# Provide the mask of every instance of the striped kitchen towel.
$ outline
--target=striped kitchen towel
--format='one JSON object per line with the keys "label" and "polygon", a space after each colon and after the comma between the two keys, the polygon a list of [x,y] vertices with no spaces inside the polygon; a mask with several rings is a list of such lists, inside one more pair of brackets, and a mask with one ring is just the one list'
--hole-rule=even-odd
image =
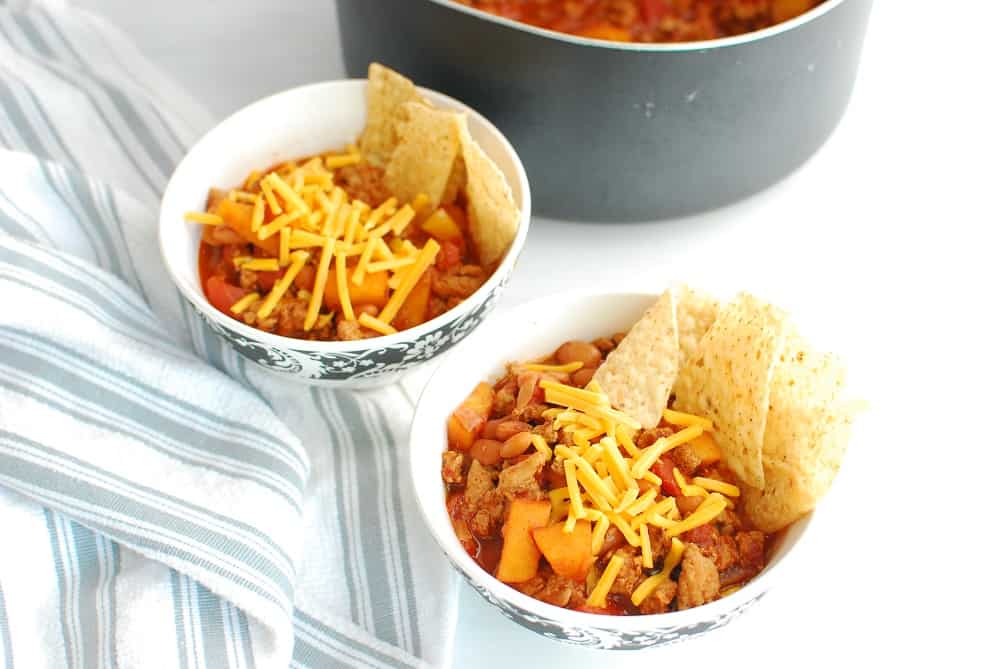
{"label": "striped kitchen towel", "polygon": [[416,514],[406,471],[405,434],[413,407],[413,384],[364,393],[336,392],[283,383],[246,363],[200,323],[170,284],[158,256],[155,231],[157,196],[186,147],[210,126],[211,119],[142,57],[130,42],[99,18],[55,2],[0,2],[0,451],[0,668],[95,667],[389,667],[449,664],[454,630],[456,582]]}

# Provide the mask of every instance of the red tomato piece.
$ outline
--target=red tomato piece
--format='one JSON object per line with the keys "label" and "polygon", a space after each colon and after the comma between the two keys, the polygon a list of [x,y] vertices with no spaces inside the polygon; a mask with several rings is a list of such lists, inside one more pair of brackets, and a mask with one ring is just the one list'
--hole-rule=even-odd
{"label": "red tomato piece", "polygon": [[205,282],[205,293],[208,300],[213,306],[224,313],[229,314],[231,306],[246,295],[247,291],[239,287],[226,282],[221,278],[216,276],[212,276]]}
{"label": "red tomato piece", "polygon": [[461,264],[462,252],[461,246],[450,240],[442,243],[440,251],[437,258],[436,265],[440,271],[445,272],[452,268]]}
{"label": "red tomato piece", "polygon": [[650,471],[662,480],[661,488],[664,495],[678,497],[682,495],[682,492],[674,479],[673,472],[675,465],[669,457],[665,455],[650,467]]}
{"label": "red tomato piece", "polygon": [[666,6],[663,0],[640,0],[640,8],[643,22],[651,27],[657,25],[666,13]]}

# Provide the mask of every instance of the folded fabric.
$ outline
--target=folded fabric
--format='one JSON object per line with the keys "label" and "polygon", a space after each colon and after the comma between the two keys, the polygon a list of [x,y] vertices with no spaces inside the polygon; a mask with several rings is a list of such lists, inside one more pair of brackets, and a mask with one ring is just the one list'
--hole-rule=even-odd
{"label": "folded fabric", "polygon": [[0,146],[0,277],[0,523],[8,539],[0,556],[0,667],[218,667],[439,666],[450,662],[455,613],[455,581],[416,514],[408,481],[405,442],[417,381],[365,393],[324,391],[283,380],[244,361],[208,330],[169,283],[156,244],[156,200],[175,162],[211,119],[145,60],[121,34],[92,15],[54,3],[19,3],[15,9],[0,2]]}

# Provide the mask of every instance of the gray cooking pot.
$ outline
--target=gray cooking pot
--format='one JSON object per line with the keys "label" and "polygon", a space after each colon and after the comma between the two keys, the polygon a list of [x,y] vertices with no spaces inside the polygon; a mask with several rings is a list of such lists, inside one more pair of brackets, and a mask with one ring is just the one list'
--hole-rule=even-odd
{"label": "gray cooking pot", "polygon": [[371,60],[387,64],[422,84],[456,97],[484,114],[510,139],[526,166],[536,212],[556,218],[615,221],[669,218],[722,206],[759,191],[791,173],[820,147],[840,121],[853,87],[872,0],[829,0],[800,17],[761,31],[714,41],[673,44],[620,44],[574,37],[506,20],[444,0],[337,0],[341,39],[348,74],[363,78]]}

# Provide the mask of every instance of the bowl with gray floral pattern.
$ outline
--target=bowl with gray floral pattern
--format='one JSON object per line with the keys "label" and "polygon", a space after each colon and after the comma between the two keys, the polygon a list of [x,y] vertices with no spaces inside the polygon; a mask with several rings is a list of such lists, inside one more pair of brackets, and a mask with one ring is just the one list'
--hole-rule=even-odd
{"label": "bowl with gray floral pattern", "polygon": [[542,358],[568,340],[590,340],[628,330],[657,299],[656,293],[622,291],[562,294],[528,302],[496,317],[489,328],[479,330],[434,371],[417,405],[410,435],[410,474],[422,518],[446,558],[473,589],[505,617],[546,638],[578,646],[612,650],[635,650],[678,643],[719,630],[754,606],[771,587],[783,580],[811,521],[812,512],[784,529],[772,548],[763,571],[734,592],[709,603],[684,610],[648,615],[610,615],[562,608],[528,596],[485,571],[459,542],[446,505],[446,490],[442,478],[442,454],[448,448],[446,427],[449,417],[481,380],[495,381],[503,376],[508,362]]}
{"label": "bowl with gray floral pattern", "polygon": [[419,91],[438,108],[464,112],[470,134],[504,174],[521,215],[516,236],[495,271],[475,293],[446,312],[415,327],[392,334],[354,341],[318,341],[285,337],[256,329],[217,310],[205,297],[199,277],[198,254],[201,227],[184,221],[186,211],[203,211],[209,187],[238,184],[253,170],[354,143],[366,123],[366,80],[343,80],[314,84],[285,91],[252,104],[227,118],[196,143],[177,167],[167,187],[160,207],[159,234],[162,259],[175,286],[206,324],[244,358],[282,377],[330,387],[356,388],[385,386],[454,347],[482,323],[502,295],[525,242],[530,221],[531,199],[526,173],[516,152],[497,128],[475,111],[452,98],[424,88]]}

